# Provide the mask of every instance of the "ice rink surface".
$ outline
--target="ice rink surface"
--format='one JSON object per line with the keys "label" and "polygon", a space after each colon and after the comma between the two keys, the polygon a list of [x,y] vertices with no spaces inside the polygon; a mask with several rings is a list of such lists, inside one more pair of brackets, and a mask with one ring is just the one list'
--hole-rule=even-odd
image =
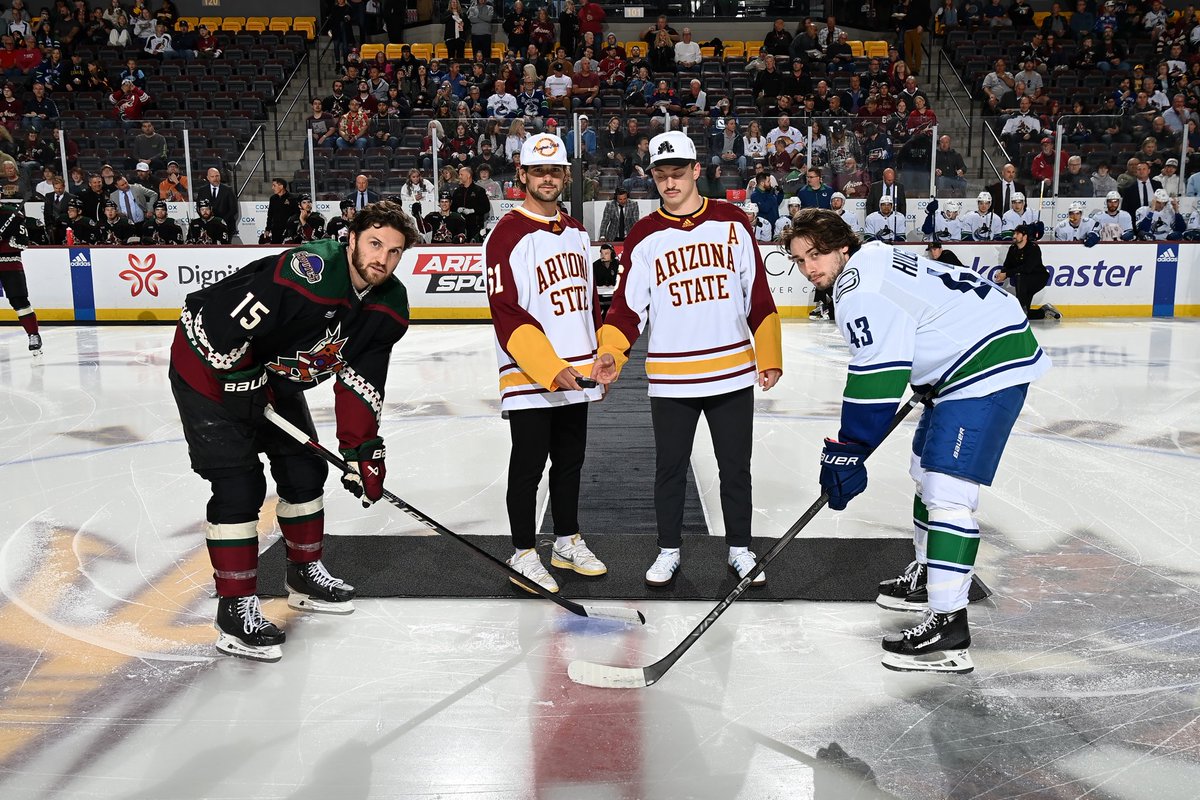
{"label": "ice rink surface", "polygon": [[[350,617],[302,617],[272,599],[265,610],[289,632],[281,663],[259,664],[217,656],[212,583],[201,531],[207,487],[190,472],[166,376],[170,327],[48,328],[42,363],[31,360],[19,327],[0,328],[0,798],[77,800],[463,798],[472,800],[658,798],[849,800],[856,798],[1064,798],[1181,800],[1200,796],[1200,545],[1196,498],[1200,468],[1200,323],[1178,320],[1068,321],[1035,329],[1057,366],[1032,389],[994,486],[982,493],[979,572],[996,595],[971,607],[976,672],[959,677],[895,674],[879,667],[880,636],[919,620],[862,603],[737,603],[659,684],[643,690],[601,690],[571,684],[565,667],[574,657],[641,666],[662,657],[713,607],[709,602],[640,601],[649,623],[638,629],[573,617],[550,603],[512,600],[361,600]],[[508,432],[498,412],[490,327],[415,326],[394,352],[383,425],[391,489],[461,533],[506,534],[503,495]],[[785,324],[785,376],[775,391],[759,395],[754,459],[756,536],[781,533],[817,497],[817,457],[823,436],[834,434],[847,353],[829,323]],[[907,538],[913,489],[906,470],[911,418],[872,460],[870,489],[845,512],[823,511],[802,535]],[[330,478],[326,497],[329,532],[388,536],[428,532],[387,505],[362,510]],[[707,517],[719,524],[714,463],[703,435],[693,458]],[[330,388],[308,393],[324,441],[333,441]],[[271,496],[262,522],[263,547],[277,536]]]}

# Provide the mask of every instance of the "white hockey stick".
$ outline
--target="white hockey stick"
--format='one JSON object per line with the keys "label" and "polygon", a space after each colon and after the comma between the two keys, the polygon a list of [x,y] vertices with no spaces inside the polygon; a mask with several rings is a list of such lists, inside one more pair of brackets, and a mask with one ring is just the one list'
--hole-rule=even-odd
{"label": "white hockey stick", "polygon": [[[389,503],[432,530],[442,535],[450,537],[483,558],[507,577],[519,581],[519,585],[559,605],[578,616],[619,621],[629,623],[645,624],[645,616],[635,609],[611,606],[590,606],[561,597],[541,586],[515,570],[507,564],[460,535],[452,531],[385,489],[382,495]],[[272,407],[268,406],[265,412],[265,417],[294,439],[343,472],[348,472],[350,468],[342,459],[311,438],[302,430],[278,414]]]}
{"label": "white hockey stick", "polygon": [[[755,578],[801,531],[829,501],[828,492],[823,493],[741,580],[730,594],[725,597],[673,650],[660,660],[646,667],[621,667],[577,660],[568,664],[568,676],[576,683],[603,688],[645,688],[659,681],[666,673],[700,637],[747,589]],[[914,395],[898,409],[884,435],[885,440],[912,409],[932,395],[926,391]]]}

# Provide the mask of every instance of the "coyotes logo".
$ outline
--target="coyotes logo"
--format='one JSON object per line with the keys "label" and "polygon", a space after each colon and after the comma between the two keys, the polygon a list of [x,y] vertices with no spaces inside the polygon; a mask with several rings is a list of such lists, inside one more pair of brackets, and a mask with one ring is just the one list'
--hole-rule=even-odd
{"label": "coyotes logo", "polygon": [[295,382],[316,382],[330,374],[337,373],[346,365],[340,353],[349,339],[340,335],[340,323],[333,331],[327,331],[327,335],[307,351],[297,351],[295,358],[280,357],[275,361],[267,364],[267,368],[279,375]]}
{"label": "coyotes logo", "polygon": [[167,272],[155,268],[156,255],[152,253],[142,259],[134,254],[129,254],[128,259],[131,269],[120,271],[119,277],[131,282],[131,297],[136,297],[144,291],[156,298],[159,294],[158,281],[168,277]]}

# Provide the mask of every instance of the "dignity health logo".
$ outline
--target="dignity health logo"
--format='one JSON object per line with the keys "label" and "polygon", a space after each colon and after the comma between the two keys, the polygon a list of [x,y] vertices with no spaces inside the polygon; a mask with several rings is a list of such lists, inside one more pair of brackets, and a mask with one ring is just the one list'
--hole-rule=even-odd
{"label": "dignity health logo", "polygon": [[135,254],[129,254],[128,259],[131,269],[120,271],[119,276],[131,283],[131,297],[137,297],[144,291],[153,296],[157,297],[159,293],[158,281],[167,278],[167,273],[160,269],[155,269],[156,255],[152,253],[146,256],[144,260]]}

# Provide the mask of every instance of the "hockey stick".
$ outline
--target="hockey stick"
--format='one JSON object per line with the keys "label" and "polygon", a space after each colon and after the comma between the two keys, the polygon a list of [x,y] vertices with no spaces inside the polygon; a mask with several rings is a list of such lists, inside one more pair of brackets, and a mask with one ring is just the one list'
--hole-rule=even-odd
{"label": "hockey stick", "polygon": [[[618,607],[594,607],[572,601],[549,591],[462,536],[450,530],[397,496],[385,489],[382,495],[390,504],[437,533],[451,538],[480,556],[510,579],[519,579],[520,585],[547,599],[552,601],[578,616],[632,623],[645,624],[645,616],[638,610]],[[268,406],[265,411],[265,417],[287,434],[344,473],[351,470],[346,462],[311,438],[302,430],[278,414],[272,407]]]}
{"label": "hockey stick", "polygon": [[[660,660],[646,667],[621,667],[577,660],[568,664],[568,676],[576,683],[603,688],[644,688],[656,683],[747,589],[757,575],[764,571],[767,566],[806,526],[828,502],[829,494],[823,491],[820,496],[741,580],[730,594],[725,597],[673,650]],[[932,394],[927,391],[914,395],[899,408],[889,425],[881,442],[887,438],[911,411]]]}

